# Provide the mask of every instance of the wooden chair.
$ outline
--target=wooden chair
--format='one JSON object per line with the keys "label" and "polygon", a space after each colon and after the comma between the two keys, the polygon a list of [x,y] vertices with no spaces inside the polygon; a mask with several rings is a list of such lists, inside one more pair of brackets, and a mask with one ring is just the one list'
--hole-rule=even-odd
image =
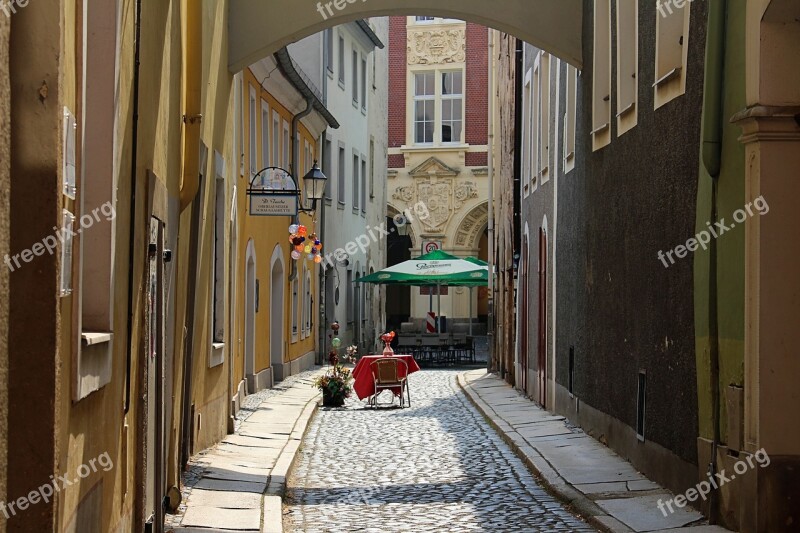
{"label": "wooden chair", "polygon": [[[373,376],[375,389],[374,394],[369,401],[373,408],[378,408],[378,397],[383,390],[389,390],[400,387],[400,408],[404,407],[406,402],[406,396],[409,408],[411,406],[410,393],[408,385],[408,365],[404,360],[397,357],[378,358],[369,365]],[[394,395],[393,393],[391,403],[386,405],[393,405],[394,401]]]}

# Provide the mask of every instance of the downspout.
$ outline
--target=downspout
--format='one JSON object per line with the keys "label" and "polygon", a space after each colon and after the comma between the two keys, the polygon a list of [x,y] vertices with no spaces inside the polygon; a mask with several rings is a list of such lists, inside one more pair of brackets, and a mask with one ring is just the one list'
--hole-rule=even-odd
{"label": "downspout", "polygon": [[[724,97],[723,93],[726,29],[727,0],[710,0],[709,5],[705,71],[706,84],[704,93],[702,135],[702,164],[711,177],[712,194],[711,199],[711,224],[716,223],[718,218],[718,179],[720,175],[723,125],[722,120]],[[717,454],[721,439],[720,402],[720,368],[718,298],[718,247],[715,239],[710,244],[708,306],[710,374],[709,378],[712,397],[712,416],[713,434],[711,458],[708,468],[708,475],[713,477],[718,472]],[[709,521],[712,525],[718,523],[719,491],[715,490],[710,493],[709,506]]]}
{"label": "downspout", "polygon": [[[494,184],[494,73],[494,30],[489,29],[488,52],[488,86],[489,92],[487,116],[488,128],[488,154],[487,158],[488,174],[488,255],[489,270],[488,283],[488,318],[487,331],[489,355],[487,359],[488,363],[488,371],[495,370],[494,351],[493,343],[494,339],[493,323],[494,319],[494,274],[495,268],[494,223],[493,192]],[[502,378],[502,364],[500,370]]]}
{"label": "downspout", "polygon": [[182,0],[182,9],[185,14],[183,88],[183,136],[182,179],[180,187],[180,212],[184,211],[194,199],[199,189],[199,149],[202,117],[201,112],[201,96],[202,22],[199,2],[191,0]]}
{"label": "downspout", "polygon": [[[185,14],[183,61],[183,129],[182,180],[179,193],[181,213],[191,204],[199,192],[199,154],[201,118],[200,111],[200,103],[202,32],[199,2],[182,0],[182,9]],[[187,300],[185,314],[185,333],[182,398],[181,443],[181,466],[187,464],[191,453],[191,431],[194,425],[191,410],[194,321],[196,298],[196,285],[193,274],[197,271],[201,214],[203,208],[194,202],[191,215],[189,243]]]}
{"label": "downspout", "polygon": [[[136,0],[134,58],[132,84],[133,88],[131,142],[131,165],[130,174],[131,178],[129,234],[129,262],[133,264],[135,253],[136,201],[138,154],[139,93],[140,56],[141,44],[141,20],[142,0]],[[133,340],[132,323],[134,312],[133,298],[134,294],[134,273],[132,268],[128,278],[128,314],[126,324],[127,333],[126,356],[125,406],[123,411],[127,414],[130,408],[131,392],[132,340]]]}

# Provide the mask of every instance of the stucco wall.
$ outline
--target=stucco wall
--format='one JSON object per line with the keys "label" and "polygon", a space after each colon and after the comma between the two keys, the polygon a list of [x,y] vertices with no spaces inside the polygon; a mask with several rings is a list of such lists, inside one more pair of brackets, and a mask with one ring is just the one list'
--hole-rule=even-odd
{"label": "stucco wall", "polygon": [[[10,24],[9,17],[0,17],[0,256],[5,257],[9,249],[10,142],[10,95],[8,63]],[[8,430],[7,429],[8,403],[8,299],[4,297],[0,303],[0,501],[6,501],[6,475]],[[8,295],[8,271],[3,264],[0,268],[0,294]],[[4,516],[0,516],[0,532],[4,532],[6,528]]]}

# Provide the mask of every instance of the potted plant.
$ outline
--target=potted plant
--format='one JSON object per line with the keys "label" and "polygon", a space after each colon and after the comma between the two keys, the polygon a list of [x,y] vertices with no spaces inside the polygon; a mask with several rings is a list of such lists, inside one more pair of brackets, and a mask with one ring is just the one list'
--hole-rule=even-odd
{"label": "potted plant", "polygon": [[[323,406],[328,407],[342,407],[346,399],[350,397],[353,391],[351,371],[343,366],[335,348],[329,354],[330,369],[314,381],[314,386],[322,391],[323,399]],[[348,353],[345,359],[350,360],[351,356],[349,348]]]}

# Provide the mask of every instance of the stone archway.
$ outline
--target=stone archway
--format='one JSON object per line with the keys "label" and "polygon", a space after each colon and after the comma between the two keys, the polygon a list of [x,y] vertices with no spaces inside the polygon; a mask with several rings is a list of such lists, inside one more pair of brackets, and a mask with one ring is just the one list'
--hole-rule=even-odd
{"label": "stone archway", "polygon": [[271,0],[267,2],[250,2],[240,0],[229,4],[229,27],[237,29],[228,33],[228,63],[230,71],[235,72],[291,43],[330,27],[365,18],[395,15],[430,15],[455,18],[476,23],[508,33],[551,53],[578,67],[582,67],[582,45],[583,1],[576,0],[437,0],[435,8],[429,0],[371,0],[365,3],[352,0]]}

